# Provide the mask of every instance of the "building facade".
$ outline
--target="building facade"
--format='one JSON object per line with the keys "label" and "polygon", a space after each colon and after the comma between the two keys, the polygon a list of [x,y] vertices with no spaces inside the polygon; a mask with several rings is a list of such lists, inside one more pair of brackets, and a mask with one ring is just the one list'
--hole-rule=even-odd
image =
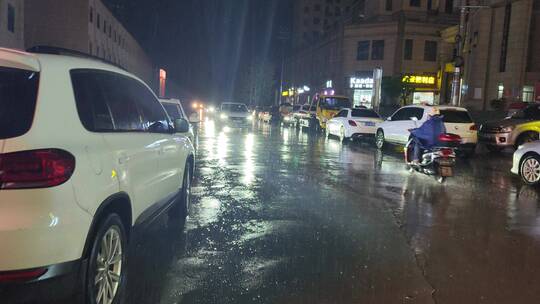
{"label": "building facade", "polygon": [[326,33],[335,30],[339,25],[344,16],[349,15],[354,4],[358,0],[294,0],[294,21],[293,23],[294,31],[293,47],[296,48],[308,45],[316,41]]}
{"label": "building facade", "polygon": [[19,49],[24,49],[24,0],[0,0],[0,47],[14,48]]}
{"label": "building facade", "polygon": [[355,105],[373,106],[373,96],[374,70],[382,69],[383,83],[383,103],[390,104],[399,102],[399,97],[389,91],[400,91],[400,88],[385,91],[384,82],[405,86],[412,89],[411,95],[406,98],[406,103],[429,103],[436,104],[444,102],[446,75],[441,69],[452,55],[453,44],[445,42],[441,37],[441,31],[458,23],[458,16],[454,1],[450,0],[390,0],[386,1],[374,0],[366,0],[353,2],[350,11],[332,33],[325,33],[316,43],[312,43],[298,50],[292,55],[288,69],[288,80],[293,86],[304,85],[311,86],[319,92],[325,89],[325,84],[331,83],[336,94],[350,96]]}
{"label": "building facade", "polygon": [[495,107],[498,100],[503,100],[505,104],[522,101],[527,102],[540,101],[540,0],[493,0],[486,3],[491,7],[472,11],[468,15],[466,43],[464,50],[465,65],[463,75],[462,104],[472,109],[479,110],[489,110]]}
{"label": "building facade", "polygon": [[82,52],[105,59],[118,65],[141,78],[154,88],[156,87],[157,77],[156,71],[149,58],[135,39],[113,15],[100,0],[72,0],[68,1],[58,0],[39,0],[25,6],[25,31],[24,40],[27,48],[43,45],[65,48]]}

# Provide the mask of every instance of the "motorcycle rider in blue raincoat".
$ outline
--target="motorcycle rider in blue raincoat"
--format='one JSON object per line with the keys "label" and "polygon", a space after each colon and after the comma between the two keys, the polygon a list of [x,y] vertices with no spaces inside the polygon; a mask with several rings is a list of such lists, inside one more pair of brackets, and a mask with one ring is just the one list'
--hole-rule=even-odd
{"label": "motorcycle rider in blue raincoat", "polygon": [[410,131],[413,139],[412,145],[413,155],[412,159],[414,164],[420,164],[421,159],[423,150],[428,150],[432,148],[437,145],[439,141],[438,139],[441,134],[446,133],[446,129],[444,125],[443,118],[437,109],[433,114],[430,114],[428,120],[422,124],[419,128],[413,129]]}

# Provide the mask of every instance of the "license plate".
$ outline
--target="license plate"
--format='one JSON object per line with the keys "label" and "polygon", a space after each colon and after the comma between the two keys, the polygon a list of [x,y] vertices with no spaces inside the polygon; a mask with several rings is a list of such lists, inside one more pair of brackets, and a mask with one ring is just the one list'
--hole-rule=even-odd
{"label": "license plate", "polygon": [[440,174],[443,177],[449,177],[453,176],[453,169],[452,167],[442,166],[440,168],[439,166]]}
{"label": "license plate", "polygon": [[374,127],[376,124],[373,122],[365,122],[365,126],[370,127]]}

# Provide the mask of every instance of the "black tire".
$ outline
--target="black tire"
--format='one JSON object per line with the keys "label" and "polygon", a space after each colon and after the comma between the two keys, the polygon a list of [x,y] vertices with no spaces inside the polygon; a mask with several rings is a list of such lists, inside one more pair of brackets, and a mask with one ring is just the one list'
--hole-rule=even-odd
{"label": "black tire", "polygon": [[515,145],[515,149],[517,150],[519,146],[520,146],[526,143],[533,142],[539,140],[539,134],[536,132],[524,132],[523,134],[519,135],[519,136],[516,141]]}
{"label": "black tire", "polygon": [[189,214],[190,207],[191,203],[191,193],[192,171],[192,166],[191,162],[187,162],[185,167],[182,186],[180,193],[180,197],[177,200],[177,205],[176,207],[177,215],[181,219],[185,219]]}
{"label": "black tire", "polygon": [[[85,291],[86,303],[93,304],[100,304],[97,298],[99,294],[98,286],[101,286],[96,281],[98,278],[98,256],[100,256],[103,244],[103,239],[111,233],[115,235],[117,234],[119,238],[121,260],[120,273],[118,277],[118,284],[113,299],[112,304],[119,304],[124,302],[127,273],[127,234],[123,223],[119,215],[112,213],[102,220],[96,233],[93,240],[88,263],[88,268],[86,274],[86,289]],[[108,283],[113,281],[101,276],[99,282],[104,282],[106,279]],[[110,270],[111,265],[103,268]],[[101,263],[106,262],[101,259]]]}
{"label": "black tire", "polygon": [[530,174],[533,173],[530,169],[528,170],[524,167],[529,166],[530,168],[529,162],[532,162],[534,164],[540,164],[540,156],[535,154],[531,154],[523,158],[521,162],[520,163],[519,170],[519,174],[523,182],[528,185],[536,185],[540,184],[540,179],[538,173],[538,169],[534,170],[536,171],[535,175],[533,175],[537,177],[535,179],[532,175],[530,176],[526,176],[526,174]]}
{"label": "black tire", "polygon": [[375,140],[375,144],[378,149],[380,150],[384,149],[385,145],[385,139],[383,130],[379,129],[376,134]]}
{"label": "black tire", "polygon": [[493,153],[499,153],[505,148],[501,147],[492,145],[486,145],[487,150]]}

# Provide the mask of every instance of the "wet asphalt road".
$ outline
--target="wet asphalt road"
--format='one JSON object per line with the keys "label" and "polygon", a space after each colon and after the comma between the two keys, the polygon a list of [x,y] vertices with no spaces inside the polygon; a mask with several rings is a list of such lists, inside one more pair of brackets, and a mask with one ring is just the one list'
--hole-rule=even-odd
{"label": "wet asphalt road", "polygon": [[294,129],[260,125],[251,132],[223,132],[211,123],[204,124],[199,132],[197,170],[190,216],[182,228],[164,215],[138,235],[131,245],[127,303],[169,304],[176,303],[491,303],[540,303],[540,242],[539,189],[522,186],[509,172],[511,155],[482,154],[460,164],[456,176],[441,186],[433,178],[406,172],[399,153],[391,150],[380,153],[369,143],[340,144],[337,140],[298,132]]}

